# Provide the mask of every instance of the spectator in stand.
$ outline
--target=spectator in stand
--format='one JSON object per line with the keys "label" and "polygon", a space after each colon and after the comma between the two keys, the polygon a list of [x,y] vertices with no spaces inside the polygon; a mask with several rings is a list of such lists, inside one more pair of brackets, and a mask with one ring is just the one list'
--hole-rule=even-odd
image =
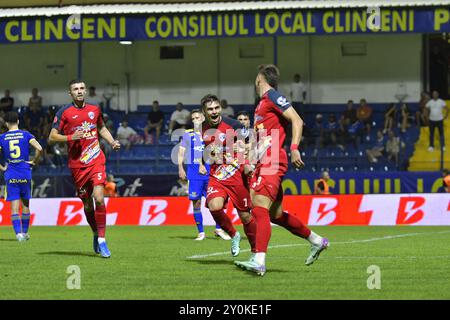
{"label": "spectator in stand", "polygon": [[3,118],[6,113],[13,110],[14,103],[14,99],[10,96],[10,90],[8,89],[6,89],[4,95],[5,96],[0,99],[0,117],[2,117]]}
{"label": "spectator in stand", "polygon": [[369,149],[366,150],[366,154],[370,163],[377,163],[379,157],[383,156],[383,152],[385,148],[385,137],[382,130],[378,130],[377,133],[377,139],[373,147]]}
{"label": "spectator in stand", "polygon": [[293,81],[290,85],[290,91],[289,91],[291,103],[294,108],[301,117],[303,118],[304,112],[304,104],[306,100],[306,85],[301,81],[301,77],[300,74],[295,74],[294,77]]}
{"label": "spectator in stand", "polygon": [[343,113],[341,117],[341,123],[343,128],[346,128],[355,122],[357,118],[356,115],[356,109],[353,108],[353,100],[348,100],[347,104],[347,108]]}
{"label": "spectator in stand", "polygon": [[250,129],[250,117],[248,113],[249,112],[244,111],[240,111],[237,115],[237,120],[248,129],[249,127]]}
{"label": "spectator in stand", "polygon": [[[155,100],[152,105],[152,111],[148,113],[148,118],[147,125],[144,129],[144,134],[145,144],[152,144],[155,140],[157,144],[158,143],[161,132],[163,126],[164,118],[164,114],[160,111],[159,102]],[[154,131],[156,132],[156,139],[153,139],[153,135],[149,135]]]}
{"label": "spectator in stand", "polygon": [[426,104],[430,101],[430,97],[428,93],[427,92],[423,92],[422,91],[421,96],[419,103],[419,109],[416,113],[416,124],[418,127],[421,126],[427,126],[429,125],[428,120],[428,113],[426,108]]}
{"label": "spectator in stand", "polygon": [[136,144],[141,143],[141,139],[140,137],[134,129],[128,126],[128,122],[127,119],[124,119],[119,127],[117,131],[117,138],[121,144],[122,145],[124,146],[126,150],[129,150],[132,145]]}
{"label": "spectator in stand", "polygon": [[408,107],[406,103],[402,103],[401,105],[400,114],[400,124],[401,132],[404,133],[405,133],[407,129],[410,125],[409,124],[409,118],[411,113],[410,112]]}
{"label": "spectator in stand", "polygon": [[443,186],[444,192],[449,193],[450,193],[450,174],[448,169],[444,169],[442,173],[443,182]]}
{"label": "spectator in stand", "polygon": [[89,93],[85,100],[86,102],[86,103],[100,106],[101,110],[103,110],[104,104],[103,99],[99,96],[96,93],[96,87],[92,86],[90,86],[89,89]]}
{"label": "spectator in stand", "polygon": [[190,112],[184,108],[183,104],[180,102],[176,104],[176,109],[172,114],[170,119],[169,130],[169,135],[175,130],[181,128],[186,129],[188,124],[190,120]]}
{"label": "spectator in stand", "polygon": [[364,133],[363,128],[364,130],[364,126],[363,124],[360,120],[356,119],[351,125],[347,127],[347,132],[346,130],[348,142],[352,144],[354,148],[358,150],[361,142],[362,137]]}
{"label": "spectator in stand", "polygon": [[107,181],[105,185],[105,189],[104,194],[105,197],[117,197],[118,195],[116,184],[114,181],[114,177],[112,174],[108,174],[107,177]]}
{"label": "spectator in stand", "polygon": [[384,117],[384,125],[383,134],[386,134],[390,129],[391,131],[393,127],[396,120],[396,114],[397,112],[396,107],[394,103],[390,103],[388,107],[385,112]]}
{"label": "spectator in stand", "polygon": [[399,156],[400,148],[400,138],[395,136],[394,132],[392,130],[388,132],[388,139],[386,143],[386,153],[388,160],[394,160],[397,167],[398,165]]}
{"label": "spectator in stand", "polygon": [[224,116],[234,118],[234,110],[229,104],[228,106],[227,100],[224,99],[220,102],[222,109],[221,113],[223,117]]}
{"label": "spectator in stand", "polygon": [[35,108],[35,110],[41,111],[42,109],[42,97],[38,95],[39,92],[37,88],[33,88],[32,91],[32,95],[29,99],[28,105],[29,109]]}
{"label": "spectator in stand", "polygon": [[370,142],[371,124],[372,115],[373,111],[372,108],[367,104],[366,99],[361,99],[360,101],[360,105],[357,110],[357,117],[360,122],[364,125],[364,127],[366,135],[366,140]]}
{"label": "spectator in stand", "polygon": [[341,150],[344,150],[344,148],[342,140],[342,133],[341,128],[334,114],[330,114],[328,118],[328,122],[325,124],[324,129],[324,142],[327,146],[329,144],[333,145],[337,145]]}
{"label": "spectator in stand", "polygon": [[40,108],[38,103],[31,103],[30,109],[26,111],[24,115],[25,127],[26,129],[36,137],[42,137],[43,135],[44,123],[44,116],[41,109]]}
{"label": "spectator in stand", "polygon": [[314,143],[314,151],[313,156],[317,156],[318,150],[319,148],[323,147],[324,141],[324,131],[323,118],[322,114],[317,114],[316,116],[314,125],[311,131],[312,136]]}
{"label": "spectator in stand", "polygon": [[[436,128],[438,128],[441,145],[442,150],[445,151],[444,128],[444,121],[448,116],[448,109],[447,105],[444,100],[439,98],[439,93],[435,90],[432,94],[432,98],[425,106],[428,111],[428,122],[430,126],[430,146],[428,147],[428,151],[434,151],[434,132]],[[445,115],[442,114],[442,110],[445,110]]]}

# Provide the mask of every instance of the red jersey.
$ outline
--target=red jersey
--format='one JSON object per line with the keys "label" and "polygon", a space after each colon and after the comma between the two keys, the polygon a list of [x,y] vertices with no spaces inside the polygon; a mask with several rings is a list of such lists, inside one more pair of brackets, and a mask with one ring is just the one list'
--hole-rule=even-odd
{"label": "red jersey", "polygon": [[[287,154],[283,147],[284,142],[286,135],[286,129],[290,122],[282,116],[283,112],[287,110],[291,105],[284,96],[272,88],[263,95],[255,111],[254,126],[259,141],[258,156],[259,161],[265,165],[269,165],[274,162],[287,164],[288,162]],[[272,141],[272,139],[277,137],[276,131],[278,131],[278,141]],[[271,150],[275,148],[277,150]]]}
{"label": "red jersey", "polygon": [[102,114],[99,106],[88,104],[86,103],[84,107],[80,108],[72,103],[60,109],[55,116],[52,127],[58,130],[59,133],[65,135],[71,135],[79,129],[83,130],[84,134],[83,138],[79,140],[68,142],[68,164],[69,168],[74,168],[89,167],[94,165],[105,164],[105,157],[100,147],[98,136],[98,131],[103,125]]}
{"label": "red jersey", "polygon": [[[210,172],[210,178],[219,182],[224,185],[239,185],[243,183],[242,177],[243,167],[235,156],[232,148],[232,144],[238,136],[243,136],[248,135],[248,131],[239,121],[223,116],[221,121],[217,126],[213,127],[205,121],[202,126],[202,135],[205,145],[205,150],[206,154],[213,153],[216,157],[221,158],[223,164],[211,163]],[[227,159],[232,159],[232,161],[227,161]]]}

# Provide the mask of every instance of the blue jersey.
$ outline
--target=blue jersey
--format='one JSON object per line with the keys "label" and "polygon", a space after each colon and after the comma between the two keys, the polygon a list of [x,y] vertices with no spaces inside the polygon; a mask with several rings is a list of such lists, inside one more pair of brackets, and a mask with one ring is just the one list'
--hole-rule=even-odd
{"label": "blue jersey", "polygon": [[35,139],[33,135],[27,131],[21,130],[12,130],[0,135],[0,146],[7,169],[5,173],[5,179],[6,177],[21,179],[31,179],[31,165],[25,162],[29,160],[29,140]]}
{"label": "blue jersey", "polygon": [[203,175],[199,173],[199,166],[202,161],[203,153],[205,146],[201,134],[196,132],[192,129],[187,129],[184,134],[181,141],[181,146],[186,149],[185,156],[185,163],[187,167],[187,180],[209,180],[209,172],[210,168],[209,164],[205,164],[207,174]]}
{"label": "blue jersey", "polygon": [[12,201],[20,199],[31,199],[31,165],[25,162],[29,160],[29,141],[35,139],[33,135],[27,131],[19,130],[13,130],[0,135],[0,146],[7,169],[4,174],[6,189],[6,193],[5,197],[7,201]]}

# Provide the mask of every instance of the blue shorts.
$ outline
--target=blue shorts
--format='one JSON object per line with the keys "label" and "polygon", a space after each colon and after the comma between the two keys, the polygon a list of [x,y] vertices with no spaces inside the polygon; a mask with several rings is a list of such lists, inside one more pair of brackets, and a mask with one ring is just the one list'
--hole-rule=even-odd
{"label": "blue shorts", "polygon": [[8,179],[7,181],[6,179],[5,197],[6,201],[12,201],[22,199],[30,199],[31,197],[31,179]]}
{"label": "blue shorts", "polygon": [[189,180],[189,200],[198,200],[202,198],[202,196],[206,198],[207,192],[208,180],[204,179],[200,180]]}

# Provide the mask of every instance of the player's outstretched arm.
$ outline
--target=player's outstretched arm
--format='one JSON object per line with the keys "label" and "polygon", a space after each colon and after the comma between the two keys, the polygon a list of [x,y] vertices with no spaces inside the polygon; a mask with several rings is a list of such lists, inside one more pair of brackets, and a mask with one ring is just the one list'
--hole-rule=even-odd
{"label": "player's outstretched arm", "polygon": [[102,126],[100,130],[99,131],[99,135],[104,139],[112,146],[113,150],[119,150],[120,148],[120,144],[118,140],[115,140],[109,131],[106,127],[107,126]]}
{"label": "player's outstretched arm", "polygon": [[35,157],[30,161],[27,162],[31,164],[31,165],[35,165],[40,162],[39,161],[43,151],[43,149],[39,142],[35,139],[31,139],[29,142],[34,149],[36,150]]}
{"label": "player's outstretched arm", "polygon": [[52,128],[50,132],[48,141],[51,143],[70,142],[70,141],[79,140],[83,137],[83,133],[84,134],[82,130],[77,130],[74,134],[70,135],[64,135],[60,134],[58,130],[54,128]]}
{"label": "player's outstretched arm", "polygon": [[296,168],[300,168],[304,166],[304,164],[301,158],[298,148],[299,143],[302,136],[303,126],[303,121],[293,107],[289,107],[286,111],[283,112],[283,117],[287,119],[292,125],[291,153],[291,162]]}

